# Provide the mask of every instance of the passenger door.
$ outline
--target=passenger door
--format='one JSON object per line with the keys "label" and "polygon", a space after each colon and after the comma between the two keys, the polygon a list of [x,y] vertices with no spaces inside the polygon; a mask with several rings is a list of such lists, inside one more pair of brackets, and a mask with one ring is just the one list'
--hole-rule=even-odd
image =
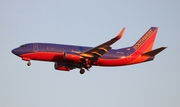
{"label": "passenger door", "polygon": [[35,43],[33,45],[33,50],[34,52],[38,52],[38,45],[39,44]]}

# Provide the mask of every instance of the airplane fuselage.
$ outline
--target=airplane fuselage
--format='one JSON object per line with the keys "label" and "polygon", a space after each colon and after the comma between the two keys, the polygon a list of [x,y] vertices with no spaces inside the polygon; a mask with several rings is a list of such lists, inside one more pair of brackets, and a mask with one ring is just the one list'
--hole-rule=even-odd
{"label": "airplane fuselage", "polygon": [[[12,52],[17,54],[15,55],[22,57],[23,60],[30,60],[49,61],[54,62],[73,63],[79,63],[81,62],[79,54],[80,53],[84,52],[92,48],[92,47],[77,46],[69,45],[56,44],[44,43],[31,43],[20,46],[20,47],[13,50]],[[126,47],[128,48],[116,49],[112,49],[107,53],[106,53],[99,58],[97,62],[93,63],[93,65],[102,66],[119,66],[132,64],[136,63],[140,63],[138,61],[136,62],[131,62],[143,53],[139,53],[133,54],[134,50],[132,47]],[[145,60],[143,61],[147,61],[152,59],[154,58],[150,58],[146,57],[147,60]],[[67,56],[67,60],[66,58]],[[142,58],[144,59],[144,57]]]}

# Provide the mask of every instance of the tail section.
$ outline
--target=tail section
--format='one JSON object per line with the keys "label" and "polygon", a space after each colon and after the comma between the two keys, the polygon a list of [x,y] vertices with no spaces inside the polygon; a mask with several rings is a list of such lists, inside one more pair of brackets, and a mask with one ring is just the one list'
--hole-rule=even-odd
{"label": "tail section", "polygon": [[163,47],[153,50],[152,50],[154,43],[155,39],[158,29],[157,27],[151,27],[136,43],[132,46],[133,50],[133,53],[131,55],[131,61],[127,64],[133,64],[140,63],[153,60],[155,58],[155,54],[156,55],[165,49],[167,47]]}
{"label": "tail section", "polygon": [[154,44],[154,42],[158,29],[157,27],[151,27],[137,42],[133,45],[133,49],[136,51],[146,53],[144,52],[148,52],[151,51]]}

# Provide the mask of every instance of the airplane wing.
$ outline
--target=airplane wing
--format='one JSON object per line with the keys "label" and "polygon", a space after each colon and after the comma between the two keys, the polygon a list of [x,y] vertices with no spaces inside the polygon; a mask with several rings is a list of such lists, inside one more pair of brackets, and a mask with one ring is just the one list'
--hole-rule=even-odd
{"label": "airplane wing", "polygon": [[110,46],[117,41],[122,37],[125,30],[125,28],[123,28],[119,34],[115,37],[108,41],[98,46],[87,51],[80,54],[82,57],[90,59],[96,58],[97,59],[103,55],[104,54],[108,52],[111,48]]}

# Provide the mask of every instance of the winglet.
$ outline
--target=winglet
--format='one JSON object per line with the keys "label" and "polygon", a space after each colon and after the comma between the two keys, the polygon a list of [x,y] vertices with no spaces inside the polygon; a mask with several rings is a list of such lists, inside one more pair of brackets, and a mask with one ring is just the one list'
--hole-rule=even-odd
{"label": "winglet", "polygon": [[146,56],[154,56],[161,52],[162,51],[168,47],[162,47],[157,49],[141,54],[143,55]]}
{"label": "winglet", "polygon": [[118,34],[116,38],[119,40],[123,35],[125,30],[125,28],[123,28],[119,34]]}

